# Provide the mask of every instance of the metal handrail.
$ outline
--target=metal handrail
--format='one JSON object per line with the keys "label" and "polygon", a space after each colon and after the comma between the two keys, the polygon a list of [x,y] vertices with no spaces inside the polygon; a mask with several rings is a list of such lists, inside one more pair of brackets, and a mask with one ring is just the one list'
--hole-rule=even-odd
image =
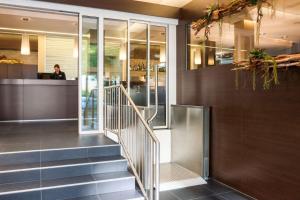
{"label": "metal handrail", "polygon": [[158,65],[153,67],[155,68],[155,111],[152,116],[147,119],[148,124],[151,125],[152,122],[157,115],[158,113]]}
{"label": "metal handrail", "polygon": [[104,129],[106,134],[109,132],[114,133],[118,136],[118,140],[129,163],[129,165],[146,200],[159,200],[159,178],[160,146],[159,141],[135,104],[125,89],[122,85],[117,85],[115,86],[109,86],[104,88]]}

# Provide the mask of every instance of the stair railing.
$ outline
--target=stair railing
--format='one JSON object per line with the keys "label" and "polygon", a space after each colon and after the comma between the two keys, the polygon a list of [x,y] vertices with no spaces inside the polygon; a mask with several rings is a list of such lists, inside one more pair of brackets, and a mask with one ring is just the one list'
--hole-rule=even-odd
{"label": "stair railing", "polygon": [[109,86],[104,88],[104,125],[105,135],[109,132],[117,135],[119,143],[122,145],[123,152],[129,163],[131,169],[136,178],[138,184],[146,200],[159,200],[159,186],[160,170],[159,166],[160,146],[159,141],[135,104],[126,90],[122,85],[118,85],[114,86]]}

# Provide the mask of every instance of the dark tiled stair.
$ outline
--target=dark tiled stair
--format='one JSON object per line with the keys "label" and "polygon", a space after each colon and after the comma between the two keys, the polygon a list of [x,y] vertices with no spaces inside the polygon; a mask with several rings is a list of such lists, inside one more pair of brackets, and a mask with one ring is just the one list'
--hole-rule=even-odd
{"label": "dark tiled stair", "polygon": [[95,147],[85,147],[50,150],[40,150],[21,152],[0,153],[0,200],[61,200],[65,199],[84,200],[89,200],[98,199],[104,200],[108,199],[115,200],[138,199],[143,199],[139,192],[135,188],[135,177],[128,171],[127,160],[122,157],[120,153],[120,145],[111,145]]}

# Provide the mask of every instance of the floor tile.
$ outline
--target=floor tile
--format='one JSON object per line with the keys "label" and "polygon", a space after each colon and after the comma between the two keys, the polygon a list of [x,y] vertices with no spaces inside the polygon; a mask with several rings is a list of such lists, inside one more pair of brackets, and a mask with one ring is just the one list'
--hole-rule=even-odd
{"label": "floor tile", "polygon": [[78,121],[64,121],[62,122],[35,122],[13,123],[0,123],[0,152],[25,151],[31,150],[48,149],[64,148],[81,147],[98,146],[109,145],[115,145],[115,142],[105,137],[104,134],[91,134],[84,136],[79,136],[78,131]]}
{"label": "floor tile", "polygon": [[203,197],[214,195],[212,194],[214,193],[202,186],[192,186],[194,187],[190,187],[176,190],[170,191],[173,194],[183,200],[188,200]]}
{"label": "floor tile", "polygon": [[226,200],[251,200],[251,198],[244,196],[244,195],[234,191],[232,192],[225,193],[218,195],[221,197],[225,199]]}
{"label": "floor tile", "polygon": [[219,196],[214,195],[212,196],[202,197],[195,199],[192,200],[225,200],[225,199]]}
{"label": "floor tile", "polygon": [[206,185],[204,185],[204,187],[211,191],[215,194],[219,194],[231,191],[232,189],[228,187],[223,184],[220,183],[216,181],[211,179],[212,180],[208,180]]}
{"label": "floor tile", "polygon": [[172,194],[168,191],[163,191],[165,192],[160,192],[160,200],[181,200],[178,198],[173,194]]}

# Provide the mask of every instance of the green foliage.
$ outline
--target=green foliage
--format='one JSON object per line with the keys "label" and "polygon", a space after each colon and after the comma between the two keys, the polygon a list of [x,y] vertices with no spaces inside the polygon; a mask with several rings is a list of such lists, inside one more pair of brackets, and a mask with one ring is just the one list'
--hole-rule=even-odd
{"label": "green foliage", "polygon": [[252,5],[257,5],[257,4],[259,0],[249,0]]}
{"label": "green foliage", "polygon": [[209,19],[210,19],[210,18],[212,14],[215,10],[219,9],[219,4],[212,4],[206,8],[208,9],[206,10],[207,14],[206,18]]}
{"label": "green foliage", "polygon": [[267,90],[271,88],[272,84],[277,85],[279,84],[277,67],[277,63],[273,57],[267,54],[264,50],[260,49],[255,49],[250,52],[249,58],[253,60],[260,61],[259,64],[255,63],[254,64],[251,69],[252,69],[252,76],[253,90],[257,89],[256,88],[256,79],[257,71],[261,72],[262,74],[263,83],[263,87],[266,91]]}
{"label": "green foliage", "polygon": [[252,49],[254,50],[250,51],[250,58],[257,59],[265,59],[265,58],[267,55],[265,51],[261,49]]}

